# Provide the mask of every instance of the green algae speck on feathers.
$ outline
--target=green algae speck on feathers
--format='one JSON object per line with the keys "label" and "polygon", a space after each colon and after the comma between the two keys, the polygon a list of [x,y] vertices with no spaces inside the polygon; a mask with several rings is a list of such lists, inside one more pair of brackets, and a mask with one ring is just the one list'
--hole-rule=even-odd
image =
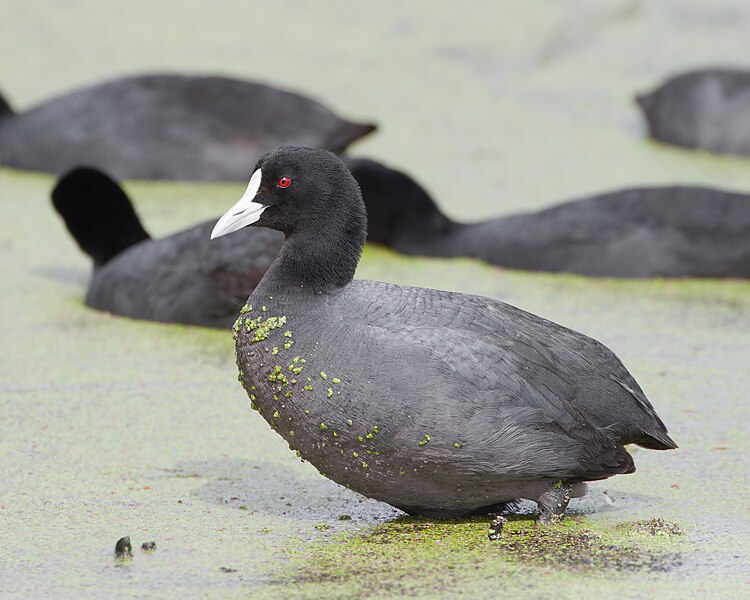
{"label": "green algae speck on feathers", "polygon": [[266,340],[272,330],[282,327],[286,322],[286,316],[278,317],[273,316],[265,319],[265,320],[260,316],[253,319],[246,318],[244,324],[245,330],[247,333],[254,331],[254,336],[250,341],[250,343],[258,343]]}

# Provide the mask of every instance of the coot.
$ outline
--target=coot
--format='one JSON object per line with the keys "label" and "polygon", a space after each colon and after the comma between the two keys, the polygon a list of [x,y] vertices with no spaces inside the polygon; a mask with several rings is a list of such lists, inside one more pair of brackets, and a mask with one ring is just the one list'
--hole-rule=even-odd
{"label": "coot", "polygon": [[707,69],[682,74],[668,80],[651,93],[637,96],[637,101],[646,116],[651,137],[671,144],[720,153],[750,155],[750,71],[723,69]]}
{"label": "coot", "polygon": [[71,92],[42,103],[15,116],[6,101],[0,100],[0,153],[4,165],[24,169],[44,171],[60,174],[80,164],[98,167],[118,178],[245,181],[247,171],[260,155],[282,144],[299,143],[340,152],[353,142],[375,129],[375,125],[345,121],[314,100],[259,83],[213,76],[159,74],[119,78]]}
{"label": "coot", "polygon": [[353,279],[367,232],[367,217],[358,185],[341,160],[326,151],[287,146],[262,157],[256,165],[244,197],[220,218],[212,233],[212,239],[251,225],[274,228],[287,236],[281,251],[243,307],[234,327],[240,379],[254,407],[285,440],[324,475],[360,493],[388,503],[410,513],[447,517],[488,509],[519,498],[537,501],[543,521],[563,514],[569,497],[583,492],[586,482],[634,471],[634,463],[623,445],[633,443],[658,450],[677,447],[636,381],[612,352],[591,338],[491,298]]}
{"label": "coot", "polygon": [[93,258],[94,268],[85,303],[90,307],[134,318],[229,328],[246,296],[258,283],[282,246],[283,234],[266,229],[246,230],[238,240],[221,240],[219,244],[208,241],[213,222],[207,222],[158,240],[153,240],[143,228],[127,195],[115,181],[96,169],[79,167],[67,174],[58,181],[52,193],[53,204],[82,250]]}
{"label": "coot", "polygon": [[672,186],[626,189],[568,202],[541,211],[467,224],[454,222],[443,214],[426,191],[408,175],[367,159],[348,159],[347,164],[361,187],[368,213],[368,241],[386,245],[406,254],[447,257],[462,256],[475,257],[496,265],[518,269],[553,272],[566,272],[605,277],[750,277],[750,196],[707,188]]}

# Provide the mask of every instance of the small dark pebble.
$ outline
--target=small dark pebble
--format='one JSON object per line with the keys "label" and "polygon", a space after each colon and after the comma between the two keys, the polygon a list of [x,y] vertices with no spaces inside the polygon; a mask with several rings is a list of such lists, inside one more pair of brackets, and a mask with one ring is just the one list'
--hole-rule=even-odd
{"label": "small dark pebble", "polygon": [[490,526],[488,532],[488,537],[490,541],[495,541],[500,539],[502,534],[503,525],[508,521],[504,516],[499,515],[491,521]]}
{"label": "small dark pebble", "polygon": [[118,557],[125,557],[132,556],[132,548],[129,536],[126,536],[119,539],[116,544],[115,549],[115,555]]}
{"label": "small dark pebble", "polygon": [[149,542],[144,542],[141,547],[142,552],[151,552],[156,550],[156,543],[153,541],[147,541]]}
{"label": "small dark pebble", "polygon": [[667,522],[661,518],[654,518],[647,521],[640,521],[633,524],[632,528],[638,531],[644,532],[654,536],[662,536],[683,535],[684,533],[680,526],[674,523]]}
{"label": "small dark pebble", "polygon": [[353,518],[349,515],[345,514],[339,517],[339,520],[344,521],[348,521],[352,519]]}
{"label": "small dark pebble", "polygon": [[221,566],[218,570],[223,573],[233,573],[237,571],[236,569]]}

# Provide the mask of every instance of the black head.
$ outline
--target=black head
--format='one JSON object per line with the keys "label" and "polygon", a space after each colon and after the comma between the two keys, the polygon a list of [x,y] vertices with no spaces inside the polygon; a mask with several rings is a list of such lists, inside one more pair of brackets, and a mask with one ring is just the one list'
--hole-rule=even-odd
{"label": "black head", "polygon": [[407,174],[369,159],[346,157],[344,161],[359,184],[366,207],[368,220],[368,241],[398,248],[403,243],[427,241],[448,232],[454,224],[441,211],[423,187]]}
{"label": "black head", "polygon": [[212,232],[212,238],[227,234],[249,225],[266,227],[284,232],[288,237],[300,232],[337,229],[336,225],[352,220],[360,221],[364,216],[364,209],[358,185],[346,167],[336,155],[324,150],[286,146],[265,155],[257,162],[246,191],[240,201],[222,216]]}
{"label": "black head", "polygon": [[149,238],[148,234],[143,228],[129,198],[117,183],[105,174],[95,169],[86,167],[77,167],[60,178],[52,192],[52,202],[81,249],[93,258],[95,267],[101,266],[128,247]]}
{"label": "black head", "polygon": [[337,156],[327,151],[300,147],[282,147],[260,158],[256,165],[246,192],[240,200],[219,219],[211,234],[212,239],[232,232],[249,225],[265,227],[282,231],[287,237],[287,242],[269,273],[273,272],[287,283],[299,284],[311,289],[326,290],[345,285],[353,277],[367,233],[367,218],[359,187],[349,171]]}

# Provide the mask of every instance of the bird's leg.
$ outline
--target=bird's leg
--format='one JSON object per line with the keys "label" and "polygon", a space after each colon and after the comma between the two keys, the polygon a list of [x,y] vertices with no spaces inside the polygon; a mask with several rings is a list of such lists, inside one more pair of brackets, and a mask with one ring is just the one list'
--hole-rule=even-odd
{"label": "bird's leg", "polygon": [[572,485],[562,481],[558,481],[551,485],[550,489],[546,491],[536,500],[539,510],[539,522],[545,524],[557,523],[563,516],[568,505],[572,491]]}

